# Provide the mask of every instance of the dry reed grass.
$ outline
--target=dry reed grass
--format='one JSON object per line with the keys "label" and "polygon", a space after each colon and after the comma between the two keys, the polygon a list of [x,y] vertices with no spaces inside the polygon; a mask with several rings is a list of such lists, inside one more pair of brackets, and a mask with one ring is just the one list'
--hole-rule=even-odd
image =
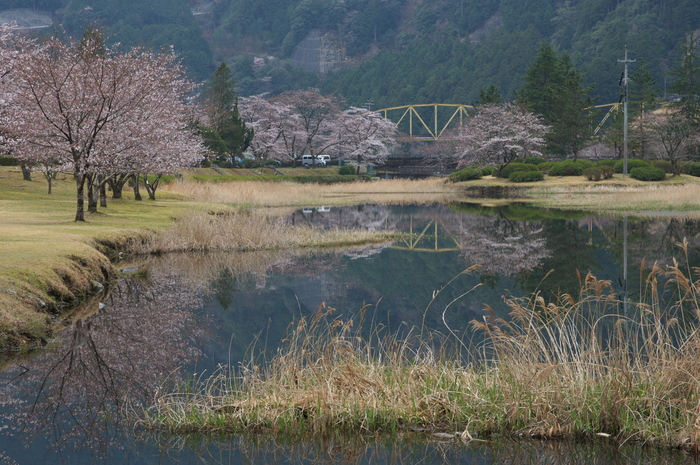
{"label": "dry reed grass", "polygon": [[331,206],[364,203],[405,204],[417,204],[443,202],[453,199],[457,189],[440,179],[427,179],[425,180],[381,180],[370,182],[362,182],[327,184],[304,184],[289,182],[261,182],[205,183],[188,180],[182,180],[169,184],[165,189],[169,192],[200,201],[252,206],[278,207],[283,206]]}
{"label": "dry reed grass", "polygon": [[[145,427],[178,432],[299,432],[326,433],[332,431],[377,432],[411,427],[446,428],[465,440],[495,432],[542,437],[583,437],[612,436],[621,441],[640,441],[697,450],[700,439],[700,386],[699,279],[690,277],[699,270],[681,270],[676,266],[663,270],[655,266],[647,278],[644,303],[631,304],[627,314],[620,314],[621,302],[612,291],[610,283],[588,275],[582,278],[581,296],[562,295],[556,302],[547,302],[537,293],[523,299],[510,298],[511,320],[493,318],[472,324],[486,335],[486,343],[471,350],[469,362],[435,349],[435,345],[415,337],[399,338],[376,331],[363,338],[357,321],[334,318],[332,309],[321,307],[315,317],[296,322],[278,353],[267,363],[251,362],[232,374],[227,373],[194,382],[186,391],[161,395],[142,420]],[[673,294],[672,304],[663,304],[663,294]]]}
{"label": "dry reed grass", "polygon": [[700,184],[647,184],[642,186],[594,185],[583,186],[570,186],[546,187],[541,189],[535,188],[527,195],[533,197],[537,205],[558,208],[579,208],[601,212],[606,211],[634,211],[641,212],[662,211],[699,212]]}
{"label": "dry reed grass", "polygon": [[312,247],[326,247],[383,242],[391,238],[389,233],[360,230],[348,230],[334,229],[322,231],[306,225],[292,225],[282,218],[263,210],[250,210],[236,209],[217,213],[194,211],[186,214],[177,219],[172,227],[152,236],[147,240],[134,245],[131,251],[137,253],[201,252],[224,251],[249,251]]}

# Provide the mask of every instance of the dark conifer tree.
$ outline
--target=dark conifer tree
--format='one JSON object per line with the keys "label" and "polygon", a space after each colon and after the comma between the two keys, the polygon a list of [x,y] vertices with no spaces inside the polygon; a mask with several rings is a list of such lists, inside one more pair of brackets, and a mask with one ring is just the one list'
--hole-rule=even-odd
{"label": "dark conifer tree", "polygon": [[673,103],[685,116],[685,117],[700,127],[700,35],[696,34],[689,34],[685,40],[681,47],[681,57],[680,62],[676,68],[671,72],[674,79],[671,89],[678,97],[678,101]]}
{"label": "dark conifer tree", "polygon": [[591,117],[589,107],[593,104],[590,95],[592,87],[583,85],[581,73],[572,66],[568,54],[558,54],[551,44],[545,42],[540,48],[538,56],[527,70],[522,88],[516,95],[517,102],[543,118],[544,122],[553,128],[547,136],[547,151],[553,155],[565,157],[571,156],[576,157],[578,152],[590,136],[590,121]]}
{"label": "dark conifer tree", "polygon": [[205,106],[209,120],[209,126],[201,126],[200,131],[204,138],[205,145],[220,158],[240,157],[250,144],[254,133],[239,116],[237,96],[234,87],[235,83],[230,69],[225,63],[221,63],[213,75],[205,92]]}

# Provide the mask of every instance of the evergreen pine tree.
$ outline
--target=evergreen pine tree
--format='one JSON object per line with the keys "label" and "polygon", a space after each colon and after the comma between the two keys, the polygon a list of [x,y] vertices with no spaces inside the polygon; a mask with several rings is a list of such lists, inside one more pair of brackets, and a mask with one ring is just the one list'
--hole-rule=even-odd
{"label": "evergreen pine tree", "polygon": [[645,114],[655,109],[658,105],[658,91],[656,88],[656,83],[644,62],[640,62],[630,73],[629,88],[629,106],[630,114],[634,119],[636,116],[636,123],[633,127],[628,141],[628,145],[635,157],[646,159],[649,155],[650,135],[646,123]]}
{"label": "evergreen pine tree", "polygon": [[681,60],[679,64],[671,73],[674,79],[671,88],[672,92],[678,95],[679,99],[674,105],[690,120],[696,125],[700,125],[700,49],[700,35],[696,34],[690,34],[681,46]]}
{"label": "evergreen pine tree", "polygon": [[479,100],[474,104],[475,106],[491,104],[498,104],[502,103],[502,97],[497,86],[492,84],[486,89],[480,89],[480,93]]}
{"label": "evergreen pine tree", "polygon": [[581,73],[571,65],[569,55],[565,53],[559,55],[550,43],[544,43],[540,48],[538,56],[527,70],[521,91],[515,94],[518,103],[525,106],[531,111],[542,116],[544,122],[551,126],[552,130],[547,136],[547,151],[558,156],[575,156],[590,136],[590,111],[586,109],[592,105],[590,95],[592,87],[583,85]]}
{"label": "evergreen pine tree", "polygon": [[213,75],[205,92],[205,106],[210,122],[210,127],[201,127],[200,131],[204,138],[205,145],[220,158],[240,157],[250,144],[253,136],[253,130],[246,127],[245,123],[239,115],[237,94],[234,88],[235,83],[230,68],[222,62]]}
{"label": "evergreen pine tree", "polygon": [[656,82],[653,77],[645,62],[641,61],[630,73],[629,88],[629,104],[632,115],[636,115],[653,110],[658,106],[658,90],[656,87]]}
{"label": "evergreen pine tree", "polygon": [[212,76],[205,93],[207,112],[213,127],[218,128],[227,120],[236,101],[237,96],[234,87],[235,83],[231,71],[225,62],[222,62]]}

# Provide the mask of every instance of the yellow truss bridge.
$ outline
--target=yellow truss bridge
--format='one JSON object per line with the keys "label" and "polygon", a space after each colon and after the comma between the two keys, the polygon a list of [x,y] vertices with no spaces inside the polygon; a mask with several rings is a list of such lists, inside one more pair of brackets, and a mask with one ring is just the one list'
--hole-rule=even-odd
{"label": "yellow truss bridge", "polygon": [[[404,122],[408,123],[408,133],[411,138],[417,137],[423,140],[440,140],[445,132],[456,124],[462,125],[464,119],[469,117],[469,112],[474,112],[474,107],[470,105],[452,104],[420,104],[386,108],[374,111],[399,124]],[[621,103],[614,103],[594,106],[589,108],[591,110],[608,108],[607,112],[595,129],[592,134],[596,136],[610,116],[620,108]]]}

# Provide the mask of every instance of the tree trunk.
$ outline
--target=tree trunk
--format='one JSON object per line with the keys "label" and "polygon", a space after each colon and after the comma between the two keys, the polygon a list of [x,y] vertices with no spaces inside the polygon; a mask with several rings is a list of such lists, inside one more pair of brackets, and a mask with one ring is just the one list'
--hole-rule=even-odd
{"label": "tree trunk", "polygon": [[154,183],[149,183],[148,179],[146,177],[145,180],[145,186],[149,196],[150,201],[151,200],[156,200],[155,195],[155,193],[157,189],[162,175],[158,174],[153,182]]}
{"label": "tree trunk", "polygon": [[107,206],[106,184],[106,183],[101,181],[99,189],[99,201],[100,207],[106,208]]}
{"label": "tree trunk", "polygon": [[54,177],[54,172],[52,171],[48,171],[44,173],[48,186],[48,192],[47,192],[50,196],[52,193],[52,184]]}
{"label": "tree trunk", "polygon": [[97,213],[97,202],[98,190],[95,186],[95,174],[90,175],[86,175],[87,182],[88,186],[88,206],[87,211],[90,213]]}
{"label": "tree trunk", "polygon": [[27,181],[31,181],[31,166],[23,164],[20,165],[22,172],[23,176],[23,180]]}
{"label": "tree trunk", "polygon": [[139,173],[135,173],[133,177],[134,200],[139,201],[143,200],[142,199],[139,188],[140,175]]}
{"label": "tree trunk", "polygon": [[77,200],[75,222],[85,222],[84,213],[84,194],[85,176],[81,173],[75,173],[75,177],[77,192]]}
{"label": "tree trunk", "polygon": [[123,189],[126,183],[133,175],[129,173],[123,173],[115,175],[109,182],[112,192],[112,199],[121,199],[122,197]]}

